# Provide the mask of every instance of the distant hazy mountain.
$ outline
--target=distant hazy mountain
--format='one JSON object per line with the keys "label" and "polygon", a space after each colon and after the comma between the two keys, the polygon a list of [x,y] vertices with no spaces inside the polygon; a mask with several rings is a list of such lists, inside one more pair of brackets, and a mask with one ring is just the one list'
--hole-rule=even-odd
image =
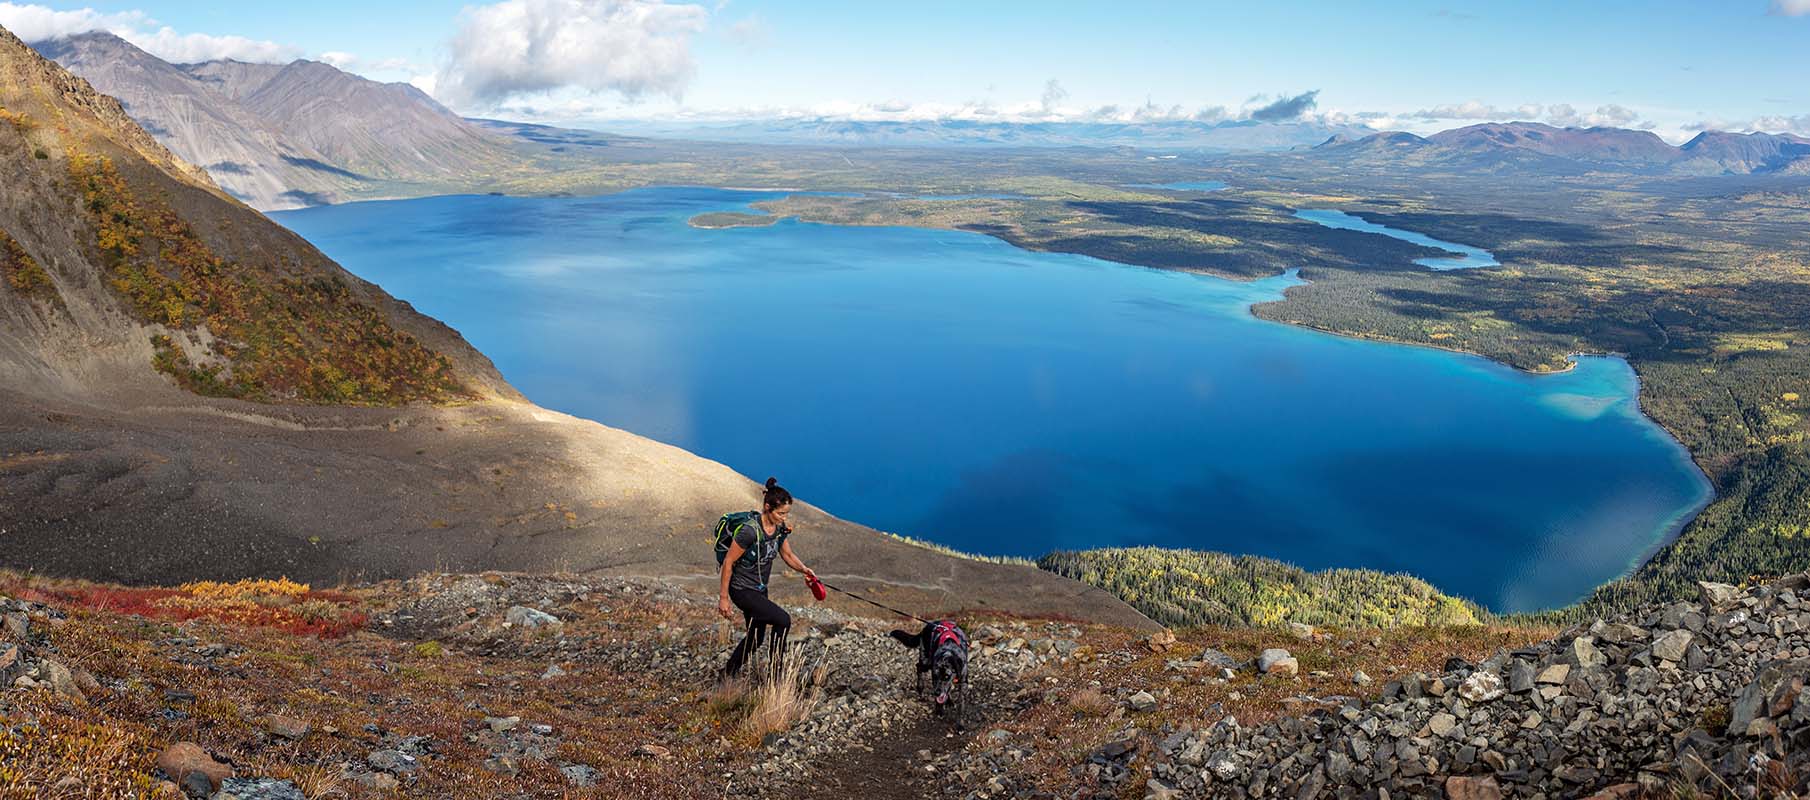
{"label": "distant hazy mountain", "polygon": [[1668,163],[1678,158],[1678,150],[1650,131],[1602,127],[1582,128],[1559,128],[1540,123],[1511,122],[1479,124],[1441,132],[1428,137],[1428,141],[1441,146],[1470,150],[1519,149],[1576,160],[1648,165]]}
{"label": "distant hazy mountain", "polygon": [[453,113],[410,84],[374,82],[319,62],[299,60],[286,65],[254,64],[225,60],[185,66],[189,74],[285,133],[290,140],[321,153],[326,162],[364,177],[398,181],[436,180],[490,172],[517,160],[505,145]]}
{"label": "distant hazy mountain", "polygon": [[1739,134],[1717,131],[1707,131],[1699,134],[1680,148],[1682,158],[1677,167],[1682,171],[1707,174],[1731,173],[1736,174],[1783,172],[1810,174],[1810,138],[1766,133]]}
{"label": "distant hazy mountain", "polygon": [[171,65],[110,34],[96,32],[38,43],[36,49],[90,82],[97,90],[120,99],[138,122],[183,159],[204,166],[220,186],[257,209],[272,210],[338,201],[377,182],[444,182],[485,175],[517,162],[508,145],[458,117],[409,84],[379,84],[318,62],[301,61],[280,65],[220,61],[186,65]]}
{"label": "distant hazy mountain", "polygon": [[1126,146],[1156,149],[1194,149],[1219,151],[1282,150],[1319,143],[1334,135],[1354,136],[1369,133],[1369,129],[1353,126],[1332,126],[1315,123],[1288,123],[1163,121],[1157,122],[1061,122],[1017,123],[958,120],[902,122],[816,118],[713,123],[611,122],[611,130],[643,135],[676,137],[697,140],[773,144],[867,146],[1020,146],[1029,147],[1080,146],[1099,147]]}
{"label": "distant hazy mountain", "polygon": [[222,188],[254,207],[266,210],[295,207],[339,199],[354,180],[328,167],[319,153],[287,139],[257,116],[218,95],[182,69],[161,60],[109,33],[92,33],[35,44],[37,50],[88,81],[96,90],[119,99],[138,123],[186,161],[204,167]]}
{"label": "distant hazy mountain", "polygon": [[1424,138],[1403,132],[1384,132],[1358,138],[1332,137],[1312,149],[1318,155],[1352,161],[1443,166],[1474,171],[1539,170],[1546,172],[1580,172],[1592,169],[1619,169],[1647,173],[1707,174],[1810,174],[1810,139],[1781,134],[1704,132],[1682,146],[1673,146],[1648,131],[1608,128],[1559,128],[1537,123],[1486,123],[1440,132]]}

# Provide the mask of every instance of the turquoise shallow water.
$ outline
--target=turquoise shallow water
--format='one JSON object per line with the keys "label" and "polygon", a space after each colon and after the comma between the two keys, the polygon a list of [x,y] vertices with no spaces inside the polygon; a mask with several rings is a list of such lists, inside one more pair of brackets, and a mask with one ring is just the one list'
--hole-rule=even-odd
{"label": "turquoise shallow water", "polygon": [[1420,233],[1393,228],[1365,220],[1360,217],[1335,210],[1299,210],[1294,216],[1329,227],[1378,234],[1459,254],[1452,257],[1436,257],[1417,259],[1414,263],[1437,270],[1448,270],[1498,266],[1499,263],[1489,251],[1467,245],[1438,240]]}
{"label": "turquoise shallow water", "polygon": [[775,474],[801,497],[853,520],[980,553],[1034,555],[1058,548],[1151,544],[1268,555],[1311,568],[1358,566],[1411,572],[1502,611],[1566,604],[1635,564],[1706,499],[1708,487],[1679,446],[1637,411],[1633,371],[1618,358],[1583,357],[1569,374],[1533,377],[1471,356],[1331,336],[1251,318],[1250,303],[1277,298],[1292,276],[1245,283],[1019,249],[984,235],[923,229],[840,227],[785,221],[764,228],[695,229],[685,221],[703,211],[737,210],[772,194],[675,187],[588,198],[449,197],[330,206],[272,215],[353,271],[459,329],[534,401],[694,450],[760,480]]}

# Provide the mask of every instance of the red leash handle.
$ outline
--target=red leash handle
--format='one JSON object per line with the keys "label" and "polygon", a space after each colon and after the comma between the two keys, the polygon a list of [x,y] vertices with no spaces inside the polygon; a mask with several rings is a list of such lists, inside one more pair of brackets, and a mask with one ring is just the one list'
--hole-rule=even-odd
{"label": "red leash handle", "polygon": [[816,600],[821,602],[827,598],[827,592],[824,586],[814,574],[806,578],[806,582]]}

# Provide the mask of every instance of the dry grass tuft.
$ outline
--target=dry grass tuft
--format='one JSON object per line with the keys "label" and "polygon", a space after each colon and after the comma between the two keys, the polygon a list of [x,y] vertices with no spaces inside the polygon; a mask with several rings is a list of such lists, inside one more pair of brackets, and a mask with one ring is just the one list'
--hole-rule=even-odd
{"label": "dry grass tuft", "polygon": [[1088,716],[1101,716],[1109,713],[1114,704],[1099,688],[1090,686],[1074,692],[1069,699],[1069,704],[1072,709],[1081,714]]}
{"label": "dry grass tuft", "polygon": [[740,678],[723,682],[706,697],[706,705],[713,716],[729,724],[750,742],[758,742],[771,734],[788,730],[809,715],[821,699],[821,687],[827,666],[821,662],[808,669],[802,659],[794,658],[785,662],[769,680],[753,681],[746,676],[760,672],[751,668]]}

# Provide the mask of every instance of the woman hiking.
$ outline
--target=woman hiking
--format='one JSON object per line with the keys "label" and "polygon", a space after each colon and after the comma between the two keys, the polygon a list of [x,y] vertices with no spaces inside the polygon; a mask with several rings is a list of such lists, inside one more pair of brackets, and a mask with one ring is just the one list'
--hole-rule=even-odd
{"label": "woman hiking", "polygon": [[817,577],[794,553],[787,539],[792,532],[787,522],[792,502],[791,494],[770,476],[765,485],[761,510],[727,514],[717,523],[716,548],[720,570],[718,613],[728,620],[733,618],[732,605],[741,611],[749,630],[732,654],[722,674],[729,678],[735,677],[749,657],[771,636],[770,650],[775,671],[783,659],[790,622],[790,615],[767,597],[767,587],[773,561],[778,558],[813,583]]}

